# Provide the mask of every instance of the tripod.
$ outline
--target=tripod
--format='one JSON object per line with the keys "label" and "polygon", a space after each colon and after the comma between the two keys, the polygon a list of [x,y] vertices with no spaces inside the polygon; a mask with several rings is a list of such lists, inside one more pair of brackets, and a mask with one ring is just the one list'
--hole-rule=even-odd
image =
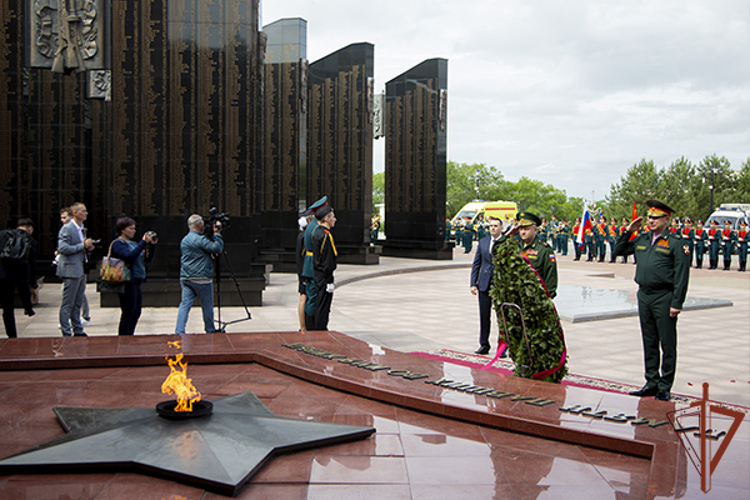
{"label": "tripod", "polygon": [[215,264],[216,272],[215,276],[216,284],[216,292],[217,318],[215,322],[217,325],[217,332],[226,333],[226,326],[232,324],[252,319],[251,315],[241,291],[238,281],[234,273],[225,248],[222,252],[231,276],[233,280],[246,313],[248,317],[224,322],[221,318],[221,259],[220,254],[216,256]]}

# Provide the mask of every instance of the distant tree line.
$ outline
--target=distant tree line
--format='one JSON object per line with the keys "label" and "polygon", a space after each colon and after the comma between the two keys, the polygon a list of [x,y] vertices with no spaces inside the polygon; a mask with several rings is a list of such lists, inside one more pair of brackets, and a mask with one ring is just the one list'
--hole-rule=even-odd
{"label": "distant tree line", "polygon": [[[683,157],[673,162],[669,167],[659,168],[650,160],[643,159],[628,170],[618,183],[612,185],[608,196],[598,204],[604,208],[606,216],[623,217],[630,217],[634,200],[637,204],[640,216],[645,208],[647,199],[658,199],[673,208],[680,219],[688,217],[694,220],[706,220],[716,207],[723,203],[750,203],[750,158],[744,161],[739,170],[734,171],[726,158],[713,155],[704,158],[699,164],[695,165]],[[713,204],[711,204],[711,189],[713,185]]]}
{"label": "distant tree line", "polygon": [[[735,172],[726,158],[714,155],[705,157],[697,166],[682,156],[667,168],[659,168],[650,160],[643,159],[628,169],[618,182],[612,185],[609,194],[602,200],[593,201],[591,205],[602,211],[606,217],[631,217],[633,202],[637,203],[639,216],[645,213],[647,199],[659,199],[675,210],[679,218],[689,217],[695,220],[705,220],[720,203],[750,203],[750,156]],[[504,200],[516,202],[520,210],[528,210],[548,220],[553,214],[558,218],[572,221],[581,215],[584,205],[583,198],[567,196],[566,192],[537,180],[522,177],[516,182],[507,181],[498,168],[481,163],[472,164],[447,161],[447,196],[446,215],[452,217],[467,203],[476,199],[488,201]],[[373,205],[385,202],[384,183],[384,172],[373,175]],[[713,186],[713,205],[711,205],[711,186]]]}
{"label": "distant tree line", "polygon": [[565,191],[556,188],[552,185],[523,176],[516,182],[507,181],[497,168],[483,163],[471,164],[448,161],[447,166],[447,198],[446,215],[452,217],[467,203],[475,199],[490,201],[511,201],[516,202],[520,210],[528,210],[543,218],[549,219],[554,213],[559,219],[573,220],[582,214],[584,202],[582,198],[568,197]]}

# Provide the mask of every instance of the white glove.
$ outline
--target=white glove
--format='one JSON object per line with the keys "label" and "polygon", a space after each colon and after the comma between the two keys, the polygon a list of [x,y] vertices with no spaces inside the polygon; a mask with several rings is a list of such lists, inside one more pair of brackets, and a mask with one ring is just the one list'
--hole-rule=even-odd
{"label": "white glove", "polygon": [[332,283],[328,283],[326,286],[326,292],[329,293],[333,293],[334,291],[334,284]]}

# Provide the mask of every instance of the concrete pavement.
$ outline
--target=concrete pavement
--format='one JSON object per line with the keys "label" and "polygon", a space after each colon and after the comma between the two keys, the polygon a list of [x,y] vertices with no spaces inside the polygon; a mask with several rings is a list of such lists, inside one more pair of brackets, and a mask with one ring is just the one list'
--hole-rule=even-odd
{"label": "concrete pavement", "polygon": [[[469,271],[473,255],[456,249],[453,261],[429,261],[383,257],[379,266],[340,265],[336,272],[337,283],[329,328],[371,343],[373,350],[384,347],[406,352],[445,349],[471,353],[478,347],[478,300],[469,293]],[[710,399],[750,407],[750,272],[693,270],[688,296],[729,299],[735,304],[731,307],[681,313],[678,323],[678,368],[673,393],[700,398],[702,382],[710,383]],[[643,384],[643,362],[638,317],[627,317],[586,323],[563,322],[571,373],[639,386]],[[296,311],[298,300],[296,275],[273,273],[264,295],[264,307],[251,308],[253,319],[230,325],[227,332],[295,331],[299,328]],[[637,292],[637,286],[633,281],[635,267],[631,264],[576,262],[570,256],[558,256],[560,283],[565,284]],[[40,303],[33,318],[25,317],[19,309],[16,319],[20,337],[55,337],[60,335],[57,317],[60,300],[60,285],[49,284],[40,289]],[[91,304],[92,325],[84,329],[90,335],[116,335],[120,311],[116,308],[100,308],[94,284],[90,284],[86,293]],[[135,334],[173,334],[177,311],[176,303],[174,308],[145,308]],[[192,334],[203,332],[200,310],[194,307],[186,330]],[[246,317],[242,308],[222,308],[222,319],[226,321]],[[497,328],[493,326],[490,342],[497,342]]]}

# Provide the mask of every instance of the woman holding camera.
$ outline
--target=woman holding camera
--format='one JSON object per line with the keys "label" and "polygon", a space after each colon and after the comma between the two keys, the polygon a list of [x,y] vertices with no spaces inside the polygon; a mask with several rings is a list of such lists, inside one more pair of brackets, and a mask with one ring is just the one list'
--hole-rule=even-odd
{"label": "woman holding camera", "polygon": [[113,242],[111,248],[112,256],[122,260],[128,265],[132,280],[124,284],[124,292],[118,294],[121,310],[118,335],[133,335],[141,314],[142,300],[141,284],[146,280],[146,271],[145,264],[153,260],[157,241],[156,233],[150,231],[144,234],[140,242],[133,241],[136,231],[136,224],[134,220],[128,217],[118,219],[115,226],[117,237]]}

